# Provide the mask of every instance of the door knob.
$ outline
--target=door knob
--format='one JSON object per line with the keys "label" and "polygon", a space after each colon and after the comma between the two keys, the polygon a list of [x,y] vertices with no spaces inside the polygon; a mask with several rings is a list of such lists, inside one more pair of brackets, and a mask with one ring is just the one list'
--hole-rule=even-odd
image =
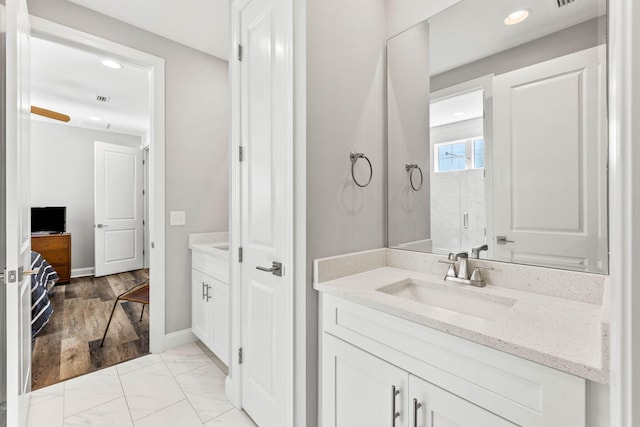
{"label": "door knob", "polygon": [[268,272],[269,272],[276,276],[281,277],[282,277],[283,273],[283,268],[282,263],[274,261],[272,263],[272,267],[270,268],[258,266],[256,266],[256,269],[261,271]]}

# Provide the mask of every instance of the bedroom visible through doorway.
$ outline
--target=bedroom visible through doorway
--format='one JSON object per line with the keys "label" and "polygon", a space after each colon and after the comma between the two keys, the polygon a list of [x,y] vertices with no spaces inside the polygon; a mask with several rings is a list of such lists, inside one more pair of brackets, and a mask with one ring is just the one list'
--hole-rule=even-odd
{"label": "bedroom visible through doorway", "polygon": [[[31,243],[58,275],[46,277],[39,283],[34,282],[32,299],[43,302],[32,313],[33,324],[32,389],[37,389],[150,353],[150,316],[155,314],[151,306],[140,302],[117,300],[118,296],[130,289],[149,284],[149,261],[144,259],[148,236],[144,231],[150,222],[144,192],[153,190],[145,186],[148,164],[143,164],[143,153],[153,142],[151,136],[151,88],[149,68],[101,52],[88,50],[38,37],[32,37],[32,104],[70,117],[66,122],[32,114],[31,137],[31,204],[33,208],[58,208],[64,210],[64,230],[35,230]],[[109,155],[101,159],[102,168],[97,167],[97,146],[109,147]],[[62,235],[68,236],[68,247],[62,248],[55,241]],[[43,236],[55,242],[45,246],[32,244]],[[113,316],[102,347],[100,345],[113,310]],[[98,266],[96,258],[103,260]]]}

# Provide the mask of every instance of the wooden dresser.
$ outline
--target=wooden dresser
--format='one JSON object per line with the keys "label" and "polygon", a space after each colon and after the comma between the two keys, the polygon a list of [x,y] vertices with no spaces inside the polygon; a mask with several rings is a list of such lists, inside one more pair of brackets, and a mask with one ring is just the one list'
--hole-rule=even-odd
{"label": "wooden dresser", "polygon": [[31,238],[31,242],[32,250],[41,254],[53,267],[59,275],[59,279],[58,283],[69,283],[71,274],[71,233],[63,233],[61,234],[48,234],[40,235],[34,234]]}

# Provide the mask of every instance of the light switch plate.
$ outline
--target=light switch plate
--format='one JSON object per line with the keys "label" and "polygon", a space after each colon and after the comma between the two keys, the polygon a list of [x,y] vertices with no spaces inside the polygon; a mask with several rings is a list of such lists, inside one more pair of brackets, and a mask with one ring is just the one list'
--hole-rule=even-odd
{"label": "light switch plate", "polygon": [[185,225],[186,223],[186,215],[185,211],[170,211],[170,225],[172,226],[176,226]]}

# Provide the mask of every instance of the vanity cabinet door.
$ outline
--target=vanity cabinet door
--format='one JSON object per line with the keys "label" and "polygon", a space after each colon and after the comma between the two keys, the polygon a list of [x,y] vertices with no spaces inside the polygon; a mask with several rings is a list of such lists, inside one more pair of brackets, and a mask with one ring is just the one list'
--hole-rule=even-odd
{"label": "vanity cabinet door", "polygon": [[[213,317],[214,315],[213,304],[211,300],[211,290],[206,287],[211,286],[212,278],[205,274],[193,268],[192,273],[192,331],[207,347],[211,348],[213,340]],[[207,299],[207,291],[209,296]]]}
{"label": "vanity cabinet door", "polygon": [[211,297],[209,310],[213,310],[212,339],[210,348],[222,362],[228,365],[229,355],[229,332],[230,328],[229,313],[229,285],[215,279],[210,278],[208,283],[210,284],[209,293]]}
{"label": "vanity cabinet door", "polygon": [[518,426],[464,399],[417,377],[409,375],[409,409],[410,427],[515,427]]}
{"label": "vanity cabinet door", "polygon": [[[322,341],[323,351],[323,368],[322,403],[322,427],[408,427],[407,400],[408,373],[372,355],[325,333]],[[394,405],[398,416],[393,418]],[[393,395],[394,386],[397,394]]]}

